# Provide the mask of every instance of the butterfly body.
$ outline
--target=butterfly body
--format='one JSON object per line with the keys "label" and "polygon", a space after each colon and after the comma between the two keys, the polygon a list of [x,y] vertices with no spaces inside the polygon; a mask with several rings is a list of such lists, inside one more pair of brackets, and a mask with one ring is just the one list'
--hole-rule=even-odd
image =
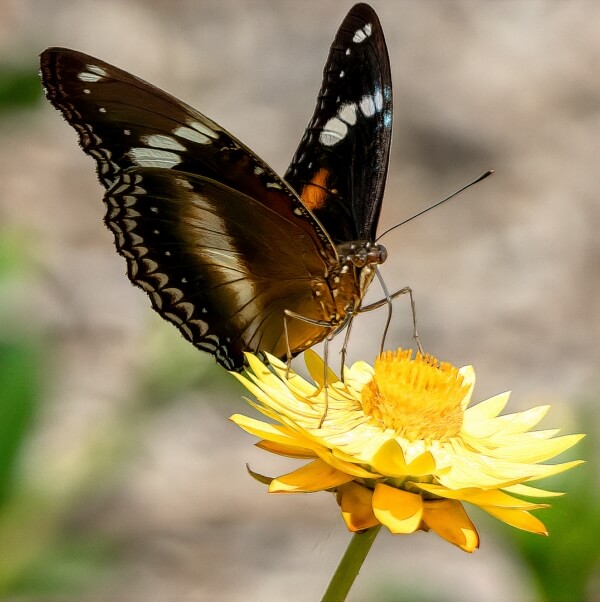
{"label": "butterfly body", "polygon": [[[99,179],[105,188],[106,226],[112,231],[118,252],[126,259],[129,279],[149,295],[153,308],[198,348],[210,353],[227,369],[242,369],[245,351],[267,351],[281,358],[298,353],[337,331],[356,313],[377,265],[385,260],[386,250],[373,242],[383,191],[391,130],[391,85],[383,35],[374,12],[365,5],[358,5],[348,14],[332,46],[323,85],[328,87],[284,179],[231,134],[198,111],[148,83],[101,60],[73,50],[52,47],[41,54],[42,78],[47,97],[78,133],[81,147],[96,160]],[[340,76],[339,60],[344,60],[345,74],[361,92],[326,81],[333,65]],[[363,73],[365,55],[372,64],[374,55],[386,67]],[[365,45],[373,31],[373,47]]]}

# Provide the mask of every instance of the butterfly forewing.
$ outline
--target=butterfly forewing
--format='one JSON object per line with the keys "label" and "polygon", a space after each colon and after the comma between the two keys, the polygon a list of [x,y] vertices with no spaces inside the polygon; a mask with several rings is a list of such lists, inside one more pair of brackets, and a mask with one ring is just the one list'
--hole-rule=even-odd
{"label": "butterfly forewing", "polygon": [[49,100],[76,130],[83,150],[95,159],[100,180],[107,189],[111,186],[120,172],[132,167],[153,167],[187,172],[208,177],[250,196],[296,223],[310,235],[321,240],[320,252],[333,261],[335,256],[327,235],[294,194],[269,166],[223,128],[188,105],[156,87],[110,64],[80,52],[62,48],[49,48],[41,54],[42,79]]}
{"label": "butterfly forewing", "polygon": [[285,176],[286,181],[298,192],[307,207],[313,211],[336,244],[351,240],[374,240],[381,206],[387,171],[392,125],[392,91],[389,58],[379,19],[371,7],[365,4],[358,4],[349,12],[339,29],[330,50],[315,111]]}

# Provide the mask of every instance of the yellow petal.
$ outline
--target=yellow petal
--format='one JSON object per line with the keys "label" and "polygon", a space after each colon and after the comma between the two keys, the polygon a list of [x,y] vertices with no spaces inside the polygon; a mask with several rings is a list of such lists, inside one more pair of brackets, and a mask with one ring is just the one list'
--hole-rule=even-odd
{"label": "yellow petal", "polygon": [[247,463],[246,467],[247,471],[254,479],[263,484],[270,485],[274,478],[265,476],[250,469],[249,465]]}
{"label": "yellow petal", "polygon": [[477,451],[488,454],[499,453],[505,448],[511,449],[516,446],[526,446],[530,444],[537,445],[541,444],[545,440],[552,439],[559,431],[559,429],[549,429],[513,434],[507,434],[501,431],[485,439],[481,438],[478,434],[474,434],[467,433],[463,430],[462,437],[463,441],[470,447]]}
{"label": "yellow petal", "polygon": [[363,531],[380,523],[373,512],[372,503],[373,491],[354,482],[350,482],[339,487],[337,493],[337,501],[341,508],[343,518],[348,528],[351,532]]}
{"label": "yellow petal", "polygon": [[398,534],[403,534],[412,533],[418,529],[420,524],[423,512],[422,498],[418,495],[394,488],[378,482],[375,487],[372,503],[375,517],[393,533]]}
{"label": "yellow petal", "polygon": [[371,463],[374,469],[383,474],[394,477],[402,477],[408,474],[403,451],[400,445],[393,439],[387,439],[379,448],[372,458]]}
{"label": "yellow petal", "polygon": [[469,386],[468,387],[462,400],[461,405],[463,409],[466,409],[470,402],[475,383],[475,374],[474,370],[472,366],[465,366],[459,369],[459,373],[463,378],[463,385]]}
{"label": "yellow petal", "polygon": [[352,480],[352,476],[334,469],[328,464],[319,459],[312,462],[294,471],[279,477],[273,480],[269,488],[269,493],[285,493],[312,492],[334,488]]}
{"label": "yellow petal", "polygon": [[434,501],[424,501],[423,521],[427,526],[441,537],[451,543],[470,553],[479,547],[479,537],[476,529],[466,513],[461,503],[453,500],[436,500]]}
{"label": "yellow petal", "polygon": [[539,470],[536,472],[535,476],[528,480],[536,480],[547,477],[556,475],[571,469],[576,466],[583,464],[585,461],[581,460],[577,460],[553,465],[538,465]]}
{"label": "yellow petal", "polygon": [[[267,352],[264,352],[265,355],[267,359],[268,364],[278,369],[287,369],[287,364],[278,358]],[[252,354],[246,353],[245,355],[254,355]]]}
{"label": "yellow petal", "polygon": [[235,414],[230,417],[231,421],[247,432],[261,439],[267,440],[287,446],[302,447],[306,449],[312,449],[316,446],[309,441],[301,439],[284,426],[266,423],[253,418],[239,414]]}
{"label": "yellow petal", "polygon": [[254,445],[259,448],[272,453],[293,458],[304,459],[309,458],[313,458],[317,455],[313,451],[302,447],[284,444],[266,440],[261,440]]}
{"label": "yellow petal", "polygon": [[252,354],[246,353],[245,355],[251,371],[246,373],[250,377],[254,376],[261,384],[269,384],[277,388],[281,385],[281,381],[259,358]]}
{"label": "yellow petal", "polygon": [[372,380],[374,373],[374,368],[366,362],[361,360],[356,362],[349,368],[345,368],[344,375],[345,381],[348,387],[358,392],[361,391],[364,385]]}
{"label": "yellow petal", "polygon": [[504,408],[509,400],[510,392],[504,392],[481,402],[465,410],[464,417],[464,422],[470,425],[474,424],[482,420],[485,420],[496,417]]}
{"label": "yellow petal", "polygon": [[525,510],[517,509],[512,509],[489,507],[484,506],[481,508],[491,515],[507,524],[526,531],[542,535],[548,535],[548,532],[544,524],[538,519]]}
{"label": "yellow petal", "polygon": [[547,504],[537,504],[515,498],[502,491],[496,490],[485,490],[478,488],[465,488],[457,490],[450,490],[435,484],[415,483],[411,483],[425,491],[441,497],[468,502],[480,506],[494,506],[510,508],[517,508],[533,510],[547,507]]}
{"label": "yellow petal", "polygon": [[387,476],[397,477],[430,475],[435,471],[436,465],[435,460],[431,453],[427,451],[421,454],[408,464],[405,461],[405,457],[402,448],[395,439],[389,439],[380,446],[378,451],[374,455],[371,461],[373,468],[378,472]]}
{"label": "yellow petal", "polygon": [[485,451],[491,457],[500,458],[510,461],[522,463],[534,463],[546,461],[558,455],[573,446],[581,440],[584,435],[567,435],[548,440],[544,439],[533,439],[522,434],[517,436],[511,436],[511,441],[503,441],[502,447]]}
{"label": "yellow petal", "polygon": [[485,439],[512,434],[519,434],[524,433],[530,430],[544,418],[550,408],[549,405],[536,407],[520,412],[500,416],[486,420],[481,420],[477,422],[466,421],[463,426],[463,430],[470,435],[481,439]]}
{"label": "yellow petal", "polygon": [[439,483],[450,489],[457,489],[473,487],[479,487],[483,489],[501,489],[519,483],[553,475],[567,470],[580,463],[576,461],[553,465],[512,462],[495,458],[471,451],[458,442],[452,441],[453,447],[456,454],[450,472],[438,475]]}
{"label": "yellow petal", "polygon": [[564,492],[555,492],[541,489],[522,484],[517,484],[505,488],[505,491],[518,495],[534,497],[557,497],[565,495]]}
{"label": "yellow petal", "polygon": [[370,471],[351,461],[350,462],[339,459],[332,452],[332,451],[323,447],[316,447],[314,451],[323,461],[341,472],[345,472],[355,478],[371,479],[380,477],[381,475],[372,471]]}
{"label": "yellow petal", "polygon": [[[304,354],[305,363],[311,377],[320,387],[323,387],[325,380],[325,365],[323,360],[315,352],[310,349],[308,349]],[[329,386],[340,380],[335,373],[327,366],[327,382]]]}
{"label": "yellow petal", "polygon": [[[318,388],[311,384],[295,373],[290,373],[285,382],[293,393],[304,400],[307,400],[318,393]],[[279,374],[281,378],[285,378],[285,371],[283,370],[277,374]]]}
{"label": "yellow petal", "polygon": [[543,405],[534,407],[521,412],[499,416],[496,420],[505,424],[503,429],[505,433],[522,433],[530,430],[540,422],[547,414],[550,409],[550,405]]}

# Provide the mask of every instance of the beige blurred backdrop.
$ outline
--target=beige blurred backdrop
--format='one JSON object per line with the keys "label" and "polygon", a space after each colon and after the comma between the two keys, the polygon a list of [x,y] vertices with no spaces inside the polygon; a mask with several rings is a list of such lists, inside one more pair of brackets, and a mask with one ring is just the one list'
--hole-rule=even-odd
{"label": "beige blurred backdrop", "polygon": [[[495,175],[447,204],[384,238],[390,256],[382,271],[390,290],[410,285],[415,293],[421,340],[428,351],[458,365],[473,363],[478,374],[477,399],[512,388],[511,410],[548,402],[556,404],[546,425],[574,428],[570,411],[599,392],[600,311],[600,2],[576,0],[463,1],[373,0],[387,38],[394,83],[394,138],[380,231],[416,213],[492,167]],[[99,532],[115,540],[123,557],[118,571],[99,584],[89,597],[119,600],[313,600],[319,597],[349,537],[329,496],[271,497],[245,473],[245,463],[266,474],[292,469],[294,463],[270,458],[252,448],[253,439],[225,420],[233,411],[246,411],[238,389],[230,385],[210,357],[191,351],[175,330],[154,315],[144,294],[130,285],[103,222],[102,190],[96,179],[93,162],[78,149],[75,134],[49,104],[41,101],[37,107],[0,123],[0,221],[2,228],[23,232],[36,275],[7,301],[3,312],[17,328],[42,331],[51,343],[52,374],[39,435],[28,450],[28,470],[58,490],[82,471],[81,458],[90,456],[90,441],[112,450],[106,433],[115,433],[120,462],[96,493],[83,498],[70,528]],[[0,0],[0,58],[7,64],[37,68],[37,56],[47,46],[60,45],[88,52],[154,83],[199,109],[233,133],[283,174],[312,112],[330,42],[352,2],[307,0],[117,1]],[[532,587],[516,562],[504,554],[502,541],[482,527],[482,549],[470,557],[427,534],[407,538],[380,536],[357,584],[353,599],[366,600],[375,581],[406,583],[422,573],[430,582],[433,562],[437,591],[458,586],[454,600],[527,600]],[[141,385],[166,362],[177,363],[179,357],[202,373],[202,386],[174,388],[173,397],[148,414],[131,410]],[[357,319],[349,350],[350,359],[371,359],[378,349],[385,312]],[[410,310],[406,299],[396,301],[388,346],[411,346]],[[382,295],[374,282],[369,300]]]}

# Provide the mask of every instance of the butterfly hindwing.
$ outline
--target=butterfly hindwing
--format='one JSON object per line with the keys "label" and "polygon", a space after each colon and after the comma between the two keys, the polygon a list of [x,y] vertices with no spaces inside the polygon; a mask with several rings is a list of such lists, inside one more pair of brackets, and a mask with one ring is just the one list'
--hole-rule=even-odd
{"label": "butterfly hindwing", "polygon": [[333,42],[325,67],[316,109],[284,178],[297,192],[322,223],[335,243],[353,240],[375,240],[377,227],[387,172],[392,126],[392,87],[388,53],[379,19],[371,7],[365,4],[356,4],[348,14],[341,25]]}
{"label": "butterfly hindwing", "polygon": [[240,369],[243,364],[243,352],[264,349],[283,357],[287,354],[287,343],[296,353],[323,337],[324,328],[293,320],[289,322],[287,342],[284,333],[283,317],[286,309],[293,307],[308,319],[319,320],[323,317],[313,298],[316,290],[328,291],[323,276],[327,267],[318,253],[312,238],[301,229],[285,221],[275,212],[262,210],[257,201],[212,180],[192,174],[156,168],[133,168],[122,173],[105,196],[107,211],[105,222],[114,235],[118,251],[126,258],[130,280],[149,294],[153,306],[163,317],[176,325],[185,337],[200,349],[210,352],[228,369]]}

